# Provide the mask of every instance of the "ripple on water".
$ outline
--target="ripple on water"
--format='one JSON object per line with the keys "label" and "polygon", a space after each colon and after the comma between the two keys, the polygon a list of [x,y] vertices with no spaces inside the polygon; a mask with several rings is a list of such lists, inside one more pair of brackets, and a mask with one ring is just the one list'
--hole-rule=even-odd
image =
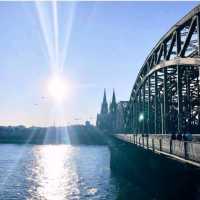
{"label": "ripple on water", "polygon": [[87,189],[88,196],[89,195],[93,196],[94,195],[98,192],[98,189],[96,188],[91,188]]}
{"label": "ripple on water", "polygon": [[[7,200],[73,200],[84,199],[99,200],[103,199],[112,200],[116,199],[116,185],[115,180],[111,177],[109,165],[110,159],[109,151],[107,147],[91,146],[84,146],[74,147],[70,145],[29,145],[25,147],[22,145],[0,145],[0,152],[4,152],[4,154],[0,154],[0,172],[4,172],[4,176],[0,176],[0,199]],[[14,154],[19,156],[13,156]],[[99,166],[103,166],[100,169]]]}

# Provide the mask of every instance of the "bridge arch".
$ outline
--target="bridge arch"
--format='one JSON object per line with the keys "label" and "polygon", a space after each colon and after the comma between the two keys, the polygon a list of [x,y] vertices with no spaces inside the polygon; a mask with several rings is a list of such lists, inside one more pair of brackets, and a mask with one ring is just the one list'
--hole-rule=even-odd
{"label": "bridge arch", "polygon": [[172,27],[159,41],[147,57],[142,67],[139,72],[133,87],[126,114],[125,125],[126,129],[135,133],[152,133],[156,134],[183,133],[189,131],[193,133],[200,133],[200,5],[192,10]]}

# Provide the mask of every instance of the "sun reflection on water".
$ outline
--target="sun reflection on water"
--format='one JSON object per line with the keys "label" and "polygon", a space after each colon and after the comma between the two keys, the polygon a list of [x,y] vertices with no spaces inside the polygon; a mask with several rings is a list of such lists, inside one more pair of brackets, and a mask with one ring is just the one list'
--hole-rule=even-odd
{"label": "sun reflection on water", "polygon": [[25,200],[75,200],[82,199],[97,200],[102,199],[111,200],[116,199],[116,180],[111,175],[109,166],[110,158],[108,147],[92,146],[77,146],[62,144],[64,145],[24,145],[26,146],[6,144],[0,146],[0,199],[5,200]]}
{"label": "sun reflection on water", "polygon": [[73,196],[73,199],[79,199],[78,197],[80,193],[78,186],[78,176],[76,172],[75,165],[72,159],[75,152],[69,145],[61,145],[59,149],[57,146],[52,145],[48,145],[48,147],[36,150],[35,154],[37,158],[36,159],[35,167],[33,169],[32,179],[36,183],[32,184],[38,186],[35,188],[31,188],[31,196],[30,200],[36,199],[53,200],[62,200],[67,199]]}

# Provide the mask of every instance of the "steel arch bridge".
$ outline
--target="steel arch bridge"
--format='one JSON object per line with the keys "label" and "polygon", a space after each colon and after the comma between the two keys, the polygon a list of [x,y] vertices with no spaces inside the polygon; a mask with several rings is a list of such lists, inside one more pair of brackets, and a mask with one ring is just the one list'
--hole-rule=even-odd
{"label": "steel arch bridge", "polygon": [[129,132],[147,134],[164,134],[185,133],[189,131],[191,134],[200,133],[200,5],[192,10],[172,27],[159,41],[147,57],[138,75],[132,90],[128,106],[126,111],[125,124],[125,129]]}

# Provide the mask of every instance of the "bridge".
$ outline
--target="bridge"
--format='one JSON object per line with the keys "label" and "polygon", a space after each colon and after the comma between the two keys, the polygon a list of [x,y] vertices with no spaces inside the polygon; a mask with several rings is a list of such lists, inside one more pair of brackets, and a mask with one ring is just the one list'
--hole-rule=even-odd
{"label": "bridge", "polygon": [[[157,196],[157,199],[198,199],[200,195],[198,192],[200,187],[200,126],[200,5],[198,5],[179,21],[162,37],[149,54],[139,72],[132,90],[129,101],[120,104],[116,104],[114,91],[113,95],[110,112],[108,112],[106,97],[104,90],[104,99],[102,105],[101,113],[97,115],[97,127],[110,134],[106,134],[111,154],[111,165],[112,170],[120,173],[125,177],[136,179]],[[117,129],[118,121],[122,122],[123,126],[121,130]],[[117,105],[122,105],[118,112]]]}
{"label": "bridge", "polygon": [[200,106],[200,5],[192,10],[172,27],[159,41],[147,57],[138,75],[132,90],[126,111],[125,118],[125,133],[117,134],[113,135],[118,139],[153,151],[165,155],[169,156],[194,165],[200,167],[200,134]]}
{"label": "bridge", "polygon": [[159,41],[147,57],[138,75],[135,83],[133,87],[128,106],[125,122],[125,127],[128,132],[143,134],[180,134],[188,132],[195,134],[200,133],[200,6],[197,6],[173,26]]}

